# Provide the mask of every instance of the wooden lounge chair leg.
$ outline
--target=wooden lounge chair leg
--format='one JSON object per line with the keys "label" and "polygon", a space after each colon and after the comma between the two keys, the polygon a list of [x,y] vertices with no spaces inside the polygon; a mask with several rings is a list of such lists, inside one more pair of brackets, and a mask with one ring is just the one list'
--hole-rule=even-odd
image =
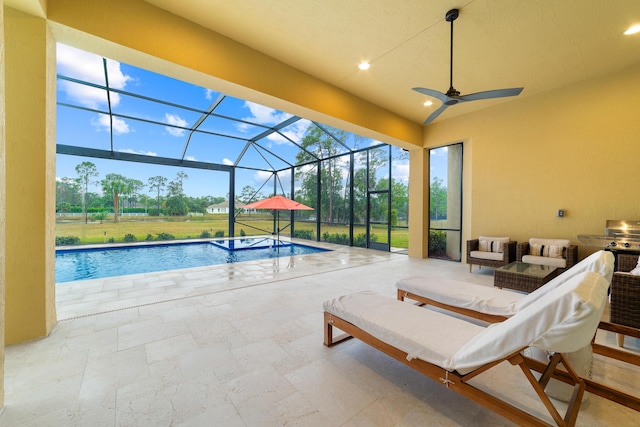
{"label": "wooden lounge chair leg", "polygon": [[472,270],[472,264],[469,264],[469,271],[471,274]]}
{"label": "wooden lounge chair leg", "polygon": [[324,312],[324,345],[328,347],[330,347],[333,343],[332,344],[333,338],[333,328],[330,316],[330,314],[326,312]]}
{"label": "wooden lounge chair leg", "polygon": [[[521,355],[516,355],[508,360],[514,365],[519,365],[523,373],[534,389],[536,393],[558,426],[566,426],[570,427],[575,426],[582,399],[586,386],[584,382],[564,359],[560,353],[556,353],[551,359],[547,367],[542,374],[540,380],[536,380],[526,361]],[[544,388],[551,377],[558,363],[562,363],[572,380],[574,388],[564,419],[559,413],[545,392]]]}
{"label": "wooden lounge chair leg", "polygon": [[617,336],[617,343],[618,347],[624,347],[624,334],[618,333]]}
{"label": "wooden lounge chair leg", "polygon": [[333,319],[331,313],[324,312],[324,345],[330,347],[348,339],[352,338],[352,336],[348,334],[341,334],[340,336],[336,337],[333,336]]}

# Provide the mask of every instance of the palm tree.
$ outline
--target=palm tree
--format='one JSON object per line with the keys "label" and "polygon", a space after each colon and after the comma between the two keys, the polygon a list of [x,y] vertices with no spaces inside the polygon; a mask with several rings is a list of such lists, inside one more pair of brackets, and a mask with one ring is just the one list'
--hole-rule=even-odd
{"label": "palm tree", "polygon": [[119,195],[127,193],[129,185],[127,178],[119,174],[112,173],[106,175],[104,180],[100,181],[105,194],[111,194],[113,198],[114,206],[114,222],[117,223],[119,214]]}

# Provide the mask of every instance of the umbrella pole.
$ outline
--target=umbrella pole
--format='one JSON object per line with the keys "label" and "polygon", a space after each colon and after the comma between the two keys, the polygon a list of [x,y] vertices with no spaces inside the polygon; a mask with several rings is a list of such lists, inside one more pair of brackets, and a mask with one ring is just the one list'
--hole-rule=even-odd
{"label": "umbrella pole", "polygon": [[279,253],[280,244],[279,235],[280,228],[279,225],[279,210],[277,210],[277,253]]}

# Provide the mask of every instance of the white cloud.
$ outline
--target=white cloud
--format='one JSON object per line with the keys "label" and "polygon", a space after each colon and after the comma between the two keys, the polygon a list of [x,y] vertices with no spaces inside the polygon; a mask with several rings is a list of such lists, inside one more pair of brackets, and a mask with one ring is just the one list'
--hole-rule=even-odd
{"label": "white cloud", "polygon": [[315,170],[316,169],[314,165],[310,164],[307,164],[302,166],[297,170],[305,174]]}
{"label": "white cloud", "polygon": [[409,179],[409,172],[410,168],[408,163],[404,164],[400,164],[394,163],[393,166],[393,171],[392,171],[394,179],[400,181],[404,183],[408,183]]}
{"label": "white cloud", "polygon": [[437,149],[434,149],[430,150],[430,155],[439,156],[447,156],[448,154],[448,147],[444,146],[446,147],[441,147]]}
{"label": "white cloud", "polygon": [[[187,121],[176,115],[165,113],[165,120],[168,124],[176,126],[185,127],[187,126]],[[180,137],[184,135],[185,131],[186,130],[178,128],[172,127],[165,127],[166,131],[173,136]]]}
{"label": "white cloud", "polygon": [[245,120],[259,123],[265,125],[270,125],[279,123],[291,117],[293,115],[286,113],[277,111],[277,110],[247,101],[245,101],[245,107],[249,108],[252,116],[245,118]]}
{"label": "white cloud", "polygon": [[205,89],[205,96],[207,100],[212,100],[214,94],[217,94],[217,92],[210,89]]}
{"label": "white cloud", "polygon": [[[110,128],[110,123],[109,116],[105,114],[98,114],[97,117],[92,118],[90,123],[98,131],[102,130],[108,132],[109,132]],[[128,124],[125,120],[113,116],[113,133],[116,135],[120,135],[127,134],[131,131]]]}
{"label": "white cloud", "polygon": [[[106,94],[103,90],[96,88],[77,84],[66,81],[60,81],[58,84],[58,88],[63,91],[72,102],[76,102],[88,108],[94,109],[98,109],[102,107],[106,109],[107,101]],[[115,95],[112,100],[116,106],[116,102],[119,102],[119,96]]]}
{"label": "white cloud", "polygon": [[235,125],[236,129],[240,131],[241,133],[245,133],[247,132],[255,126],[245,123],[236,123]]}
{"label": "white cloud", "polygon": [[[246,100],[244,106],[250,109],[251,116],[243,118],[243,120],[264,125],[273,125],[278,124],[293,116],[290,114],[286,113],[267,107],[247,101]],[[267,137],[267,139],[277,144],[288,144],[290,142],[277,133],[273,133]],[[245,132],[252,127],[244,123],[240,123],[235,126],[240,132]],[[298,126],[298,121],[294,127]],[[297,135],[300,132],[296,132]]]}
{"label": "white cloud", "polygon": [[228,165],[230,166],[234,165],[234,162],[231,160],[227,158],[223,158],[223,160],[222,161],[224,165]]}
{"label": "white cloud", "polygon": [[[100,56],[58,43],[57,48],[57,73],[105,86],[104,66]],[[60,81],[58,86],[71,100],[89,108],[105,107],[107,103],[107,98],[104,90],[99,89],[66,81]],[[107,68],[109,75],[109,86],[118,89],[124,89],[127,83],[133,80],[131,76],[126,75],[121,71],[119,62],[107,59]],[[121,100],[118,93],[111,93],[111,106],[117,106]]]}
{"label": "white cloud", "polygon": [[137,154],[149,156],[157,156],[157,153],[149,151],[139,151],[129,148],[125,148],[127,149],[122,149],[116,150],[124,153]]}
{"label": "white cloud", "polygon": [[311,124],[311,121],[305,119],[301,119],[296,122],[290,126],[288,126],[284,132],[281,132],[293,141],[301,141],[304,135]]}
{"label": "white cloud", "polygon": [[192,161],[197,161],[197,158],[193,156],[187,156],[186,155],[185,160]]}
{"label": "white cloud", "polygon": [[[289,182],[291,174],[291,169],[287,169],[278,173],[278,179],[279,177],[280,181],[285,181],[285,179],[287,183]],[[286,186],[287,184],[284,182],[281,183]]]}
{"label": "white cloud", "polygon": [[128,124],[122,119],[115,117],[113,117],[113,130],[116,135],[120,135],[129,133],[130,131]]}
{"label": "white cloud", "polygon": [[[309,126],[311,126],[311,121],[304,119],[302,119],[297,121],[293,124],[289,126],[283,131],[280,132],[291,140],[296,142],[300,142],[304,136]],[[292,144],[289,140],[285,138],[278,133],[273,133],[267,136],[268,140],[277,144]]]}
{"label": "white cloud", "polygon": [[274,174],[270,171],[257,171],[254,175],[254,180],[261,183],[266,181],[272,178]]}

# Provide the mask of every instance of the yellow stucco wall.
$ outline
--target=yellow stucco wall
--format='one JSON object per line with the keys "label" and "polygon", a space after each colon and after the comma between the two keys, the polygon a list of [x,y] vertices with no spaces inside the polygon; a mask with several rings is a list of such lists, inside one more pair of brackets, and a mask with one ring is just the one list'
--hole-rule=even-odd
{"label": "yellow stucco wall", "polygon": [[428,160],[428,151],[422,148],[416,149],[410,151],[409,186],[409,217],[410,231],[408,252],[410,257],[425,258],[428,256],[428,249],[427,240],[413,237],[411,236],[424,236],[428,235],[429,205],[429,188],[428,181],[429,177]]}
{"label": "yellow stucco wall", "polygon": [[4,372],[5,338],[4,340],[5,330],[4,326],[5,320],[4,310],[5,304],[5,219],[5,112],[5,79],[4,32],[4,13],[3,0],[0,0],[0,324],[0,408],[4,407]]}
{"label": "yellow stucco wall", "polygon": [[6,139],[6,184],[5,323],[5,343],[10,344],[47,335],[55,323],[55,119],[55,45],[45,20],[6,7],[4,12],[6,97],[5,135]]}
{"label": "yellow stucco wall", "polygon": [[[640,219],[640,192],[637,179],[638,160],[640,156],[640,111],[636,101],[640,95],[640,67],[636,66],[615,74],[511,101],[473,114],[444,121],[425,128],[424,143],[428,148],[465,140],[464,162],[463,241],[479,235],[509,236],[518,242],[532,237],[567,238],[578,244],[578,234],[603,234],[606,219]],[[593,252],[596,248],[580,247],[580,258]],[[557,218],[557,209],[566,209],[566,218]]]}

